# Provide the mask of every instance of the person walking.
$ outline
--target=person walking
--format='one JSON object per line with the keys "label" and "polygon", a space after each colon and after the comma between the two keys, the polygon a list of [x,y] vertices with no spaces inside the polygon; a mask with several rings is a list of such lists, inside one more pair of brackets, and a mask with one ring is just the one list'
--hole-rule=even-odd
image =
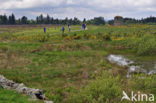
{"label": "person walking", "polygon": [[64,25],[62,28],[62,33],[64,33],[65,29]]}
{"label": "person walking", "polygon": [[86,30],[86,24],[84,22],[82,25],[82,30]]}
{"label": "person walking", "polygon": [[84,30],[86,30],[86,24],[84,22]]}
{"label": "person walking", "polygon": [[68,23],[68,27],[70,33],[71,30],[71,27]]}
{"label": "person walking", "polygon": [[44,26],[44,33],[46,33],[46,28]]}
{"label": "person walking", "polygon": [[84,24],[82,24],[82,30],[84,30]]}

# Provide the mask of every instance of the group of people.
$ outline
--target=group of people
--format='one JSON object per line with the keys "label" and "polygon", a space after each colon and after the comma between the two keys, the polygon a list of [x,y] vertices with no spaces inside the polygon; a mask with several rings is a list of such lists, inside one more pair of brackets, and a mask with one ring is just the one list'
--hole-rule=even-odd
{"label": "group of people", "polygon": [[[71,31],[71,27],[68,23],[68,27],[69,33]],[[62,32],[64,33],[65,29],[64,25],[62,28]]]}
{"label": "group of people", "polygon": [[[82,25],[82,29],[81,27],[82,30],[86,30],[87,28],[86,24],[84,22]],[[62,30],[62,33],[66,32],[65,31],[65,26],[63,26],[61,30]],[[68,25],[68,27],[69,33],[71,31],[71,27],[69,23]],[[44,26],[43,31],[44,29],[44,33],[46,33],[46,28]]]}
{"label": "group of people", "polygon": [[[87,28],[86,24],[84,22],[82,25],[82,29],[81,27],[82,30],[86,30]],[[68,27],[69,33],[71,31],[71,27],[68,23]],[[65,31],[65,27],[63,25],[62,30],[63,34]]]}

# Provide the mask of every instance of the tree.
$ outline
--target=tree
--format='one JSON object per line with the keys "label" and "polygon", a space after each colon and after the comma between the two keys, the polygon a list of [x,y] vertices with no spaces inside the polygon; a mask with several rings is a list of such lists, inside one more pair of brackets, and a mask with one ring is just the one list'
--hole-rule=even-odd
{"label": "tree", "polygon": [[2,24],[2,15],[0,15],[0,24]]}
{"label": "tree", "polygon": [[20,19],[16,20],[16,24],[21,24],[21,19],[19,18]]}
{"label": "tree", "polygon": [[43,24],[44,21],[42,13],[38,18],[38,22],[39,24]]}
{"label": "tree", "polygon": [[[36,17],[36,20],[28,20],[26,16],[21,17],[23,18],[17,19],[16,19],[14,14],[13,14],[7,17],[4,13],[4,15],[0,15],[0,24],[3,25],[12,24],[10,25],[19,24],[61,24],[65,25],[66,24],[77,25],[83,22],[83,23],[97,25],[105,25],[105,22],[104,17],[95,17],[94,19],[86,20],[84,17],[83,21],[80,21],[78,18],[74,17],[74,19],[70,18],[72,19],[68,19],[67,17],[64,19],[57,19],[59,18],[53,19],[55,18],[51,17],[47,14],[46,18],[45,16],[44,18],[42,14],[41,15]],[[140,19],[140,21],[138,18],[138,20],[134,18],[124,18],[123,20],[124,24],[134,24],[138,23],[143,24],[156,24],[156,17],[151,16],[149,17]],[[108,23],[112,25],[114,21],[115,20],[109,20]]]}
{"label": "tree", "polygon": [[108,23],[109,25],[113,25],[114,24],[114,20],[109,20]]}
{"label": "tree", "polygon": [[13,24],[12,25],[16,23],[14,14],[13,13],[10,17],[9,15],[9,24]]}
{"label": "tree", "polygon": [[36,24],[36,20],[31,19],[31,20],[28,21],[29,24]]}
{"label": "tree", "polygon": [[66,23],[64,24],[69,24],[69,22],[67,21],[69,21],[67,16],[64,21]]}
{"label": "tree", "polygon": [[54,24],[59,24],[59,19],[58,18],[54,20]]}
{"label": "tree", "polygon": [[46,22],[46,24],[50,24],[50,21],[51,19],[49,15],[47,15]]}
{"label": "tree", "polygon": [[53,16],[50,20],[50,23],[53,24],[54,24],[54,20]]}
{"label": "tree", "polygon": [[73,21],[72,18],[68,20],[70,21],[67,23],[72,24]]}
{"label": "tree", "polygon": [[36,19],[36,23],[39,24],[39,17],[37,15]]}
{"label": "tree", "polygon": [[9,24],[12,24],[12,18],[13,17],[9,16],[9,21],[8,19]]}
{"label": "tree", "polygon": [[25,17],[24,15],[21,19],[21,23],[23,24],[27,24],[28,22],[26,15]]}
{"label": "tree", "polygon": [[74,17],[73,24],[74,25],[80,24],[80,20],[78,18]]}
{"label": "tree", "polygon": [[3,15],[1,18],[2,24],[8,24],[8,19],[6,15]]}
{"label": "tree", "polygon": [[95,17],[93,21],[94,24],[97,25],[105,25],[105,22],[104,17]]}

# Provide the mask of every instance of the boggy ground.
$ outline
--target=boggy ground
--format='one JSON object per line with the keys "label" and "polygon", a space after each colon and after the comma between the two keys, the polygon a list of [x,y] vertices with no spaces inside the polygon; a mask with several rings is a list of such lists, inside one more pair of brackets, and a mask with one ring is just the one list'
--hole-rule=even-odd
{"label": "boggy ground", "polygon": [[[7,77],[7,78],[15,81],[16,82],[23,83],[29,87],[43,89],[45,93],[48,98],[56,103],[119,103],[121,102],[122,92],[123,90],[130,95],[131,91],[146,93],[152,93],[156,96],[156,81],[155,83],[156,76],[154,75],[149,76],[141,74],[137,74],[133,75],[131,79],[126,78],[127,71],[127,67],[120,67],[107,61],[107,56],[110,54],[122,54],[134,59],[145,61],[150,61],[148,60],[156,61],[156,27],[153,25],[130,25],[126,26],[112,27],[107,25],[105,26],[88,26],[88,30],[84,31],[80,31],[81,26],[72,26],[72,31],[68,32],[66,27],[66,32],[62,35],[61,27],[57,26],[47,26],[47,33],[44,35],[42,26],[33,26],[29,27],[25,26],[24,29],[17,27],[5,27],[0,28],[0,73]],[[19,96],[19,98],[12,98],[0,99],[0,102],[15,100],[19,103],[18,100],[21,100],[21,98],[26,98],[28,97]],[[1,89],[0,90],[4,95],[15,95],[15,97],[19,95],[12,92]],[[31,102],[24,99],[22,103],[27,103]],[[125,100],[121,103],[131,103],[131,102]],[[145,77],[143,79],[139,77]],[[0,98],[4,98],[2,95]]]}

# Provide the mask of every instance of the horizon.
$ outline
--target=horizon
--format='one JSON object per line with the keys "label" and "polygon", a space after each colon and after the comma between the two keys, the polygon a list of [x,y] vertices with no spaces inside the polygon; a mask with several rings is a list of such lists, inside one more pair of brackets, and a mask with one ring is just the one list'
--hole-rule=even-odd
{"label": "horizon", "polygon": [[[63,18],[59,18],[55,17],[57,18],[50,16],[48,13],[46,16],[42,14],[39,15],[35,17],[30,19],[28,16],[24,15],[18,18],[17,19],[16,15],[13,13],[12,13],[8,15],[4,14],[0,14],[0,15],[4,16],[2,15],[6,15],[8,17],[12,15],[13,14],[14,14],[16,20],[20,19],[24,16],[27,17],[28,20],[37,20],[35,19],[41,15],[43,15],[43,18],[46,18],[48,14],[50,17],[51,18],[56,19],[63,20],[67,18],[69,19],[67,20],[72,19],[74,19],[75,17],[72,18],[67,17]],[[126,18],[128,18],[138,20],[144,19],[152,17],[156,17],[156,16],[154,16],[150,15],[152,16],[142,17],[138,18],[126,17],[121,16],[121,17]],[[85,20],[83,19],[90,20],[95,18],[97,17],[88,18],[90,19],[84,18],[81,19],[77,17],[76,18],[77,18],[81,21]],[[107,19],[104,17],[104,19],[105,21],[114,20],[114,19],[116,16],[120,16],[121,15],[117,15],[115,16],[111,19]],[[102,17],[104,16],[96,16],[98,17]]]}

